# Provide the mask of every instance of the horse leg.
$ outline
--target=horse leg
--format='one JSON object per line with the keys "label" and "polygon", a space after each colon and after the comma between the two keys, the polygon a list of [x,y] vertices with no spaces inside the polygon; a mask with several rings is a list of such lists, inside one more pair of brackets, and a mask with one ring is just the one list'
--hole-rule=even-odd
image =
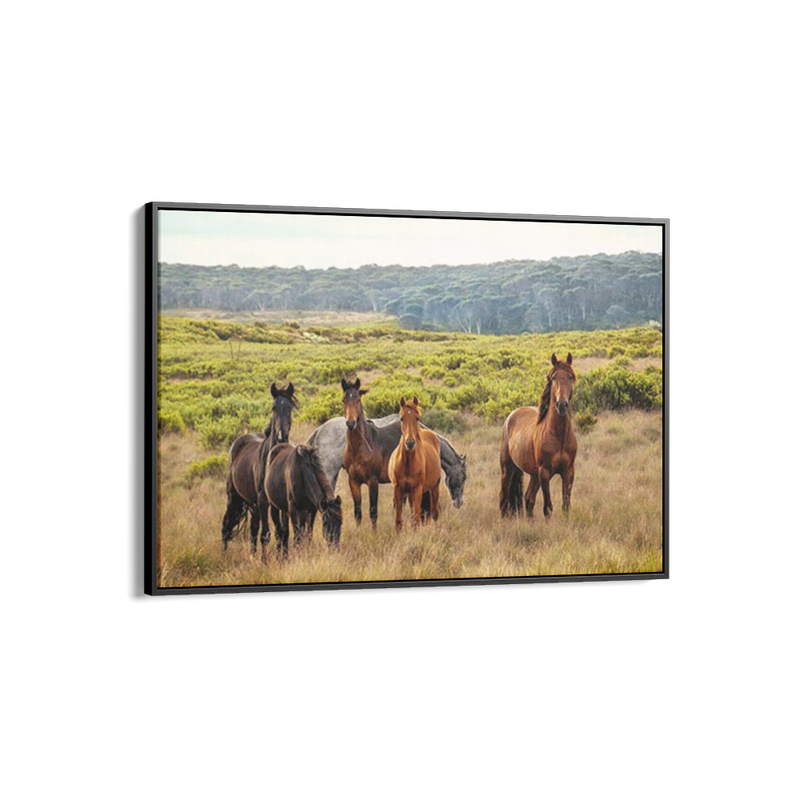
{"label": "horse leg", "polygon": [[562,507],[564,512],[568,514],[570,509],[572,485],[573,485],[575,469],[574,470],[574,464],[568,467],[562,475]]}
{"label": "horse leg", "polygon": [[526,517],[532,517],[537,493],[538,493],[540,482],[538,471],[531,475],[524,498]]}
{"label": "horse leg", "polygon": [[425,491],[422,496],[421,517],[423,524],[425,524],[430,516],[431,512],[431,495],[429,491]]}
{"label": "horse leg", "polygon": [[269,503],[265,492],[259,492],[258,497],[258,511],[261,522],[261,536],[260,538],[262,554],[262,561],[265,561],[265,546],[269,543],[271,536],[269,525]]}
{"label": "horse leg", "polygon": [[275,528],[276,543],[280,556],[286,556],[288,549],[288,522],[286,525],[285,515],[276,507],[272,506],[270,511],[274,528]]}
{"label": "horse leg", "polygon": [[433,487],[432,487],[429,493],[430,515],[434,521],[437,521],[439,516],[439,500],[440,484],[438,483]]}
{"label": "horse leg", "polygon": [[413,518],[413,524],[415,527],[421,525],[421,514],[423,490],[422,486],[420,485],[413,489],[411,499]]}
{"label": "horse leg", "polygon": [[290,504],[289,509],[289,516],[294,534],[294,543],[296,546],[302,543],[304,535],[305,514],[294,506],[294,504]]}
{"label": "horse leg", "polygon": [[544,467],[540,467],[538,471],[543,496],[544,514],[546,519],[548,520],[553,510],[553,508],[550,491],[550,481],[552,476],[550,471]]}
{"label": "horse leg", "polygon": [[354,478],[350,477],[349,483],[354,505],[354,517],[357,525],[361,525],[362,515],[361,484]]}
{"label": "horse leg", "polygon": [[394,486],[394,498],[395,520],[396,530],[399,532],[402,528],[403,499],[404,499],[402,489],[397,485]]}
{"label": "horse leg", "polygon": [[251,548],[251,554],[254,555],[257,553],[257,544],[260,526],[261,525],[258,507],[251,507],[250,510],[251,515],[250,526]]}
{"label": "horse leg", "polygon": [[[307,513],[306,524],[306,528],[305,532],[307,537],[309,541],[313,538],[313,529],[317,513],[318,511],[314,510]],[[324,524],[323,527],[324,530]]]}
{"label": "horse leg", "polygon": [[501,460],[501,480],[500,503],[501,517],[517,514],[521,508],[521,496],[522,472],[509,458]]}
{"label": "horse leg", "polygon": [[376,531],[377,527],[378,506],[379,484],[377,479],[373,478],[369,484],[369,513],[373,531]]}

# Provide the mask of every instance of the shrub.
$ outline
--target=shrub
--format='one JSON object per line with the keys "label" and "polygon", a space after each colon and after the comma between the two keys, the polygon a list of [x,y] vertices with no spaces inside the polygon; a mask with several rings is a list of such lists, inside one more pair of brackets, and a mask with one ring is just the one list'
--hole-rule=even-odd
{"label": "shrub", "polygon": [[577,428],[583,433],[589,432],[593,426],[597,424],[597,418],[587,411],[577,413],[574,419],[574,422]]}
{"label": "shrub", "polygon": [[662,403],[662,370],[658,368],[649,368],[640,373],[634,373],[622,367],[613,366],[598,368],[586,374],[581,380],[576,396],[576,409],[583,411],[594,412],[605,409],[614,410],[629,408],[638,408],[646,410],[660,407]]}
{"label": "shrub", "polygon": [[221,477],[226,475],[228,467],[228,456],[224,454],[220,455],[214,455],[204,459],[193,461],[189,466],[187,470],[187,481],[192,482],[197,479],[205,477]]}
{"label": "shrub", "polygon": [[439,433],[463,433],[467,431],[469,424],[465,415],[459,412],[435,407],[428,410],[423,409],[422,417],[422,421],[425,425]]}
{"label": "shrub", "polygon": [[173,432],[182,432],[186,429],[186,425],[180,412],[176,410],[170,410],[160,409],[158,415],[158,428],[160,433]]}
{"label": "shrub", "polygon": [[310,400],[305,402],[297,415],[297,420],[306,421],[319,425],[331,418],[342,415],[342,391],[340,387],[320,389]]}

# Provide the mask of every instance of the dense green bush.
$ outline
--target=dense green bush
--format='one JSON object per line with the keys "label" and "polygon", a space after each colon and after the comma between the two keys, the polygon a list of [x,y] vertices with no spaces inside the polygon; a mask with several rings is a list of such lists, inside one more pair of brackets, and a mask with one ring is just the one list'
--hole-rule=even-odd
{"label": "dense green bush", "polygon": [[662,407],[662,370],[658,368],[649,368],[642,372],[637,373],[618,366],[598,368],[589,372],[581,379],[576,396],[575,406],[580,410],[595,413],[601,410],[619,410],[629,408],[638,408],[646,410]]}
{"label": "dense green bush", "polygon": [[189,466],[187,470],[187,478],[189,482],[202,477],[217,477],[226,475],[228,467],[228,456],[224,454],[210,456],[204,459],[193,461]]}
{"label": "dense green bush", "polygon": [[[234,329],[244,343],[231,358],[228,322],[171,319],[161,326],[159,365],[159,432],[197,430],[205,447],[217,450],[230,444],[237,435],[249,430],[263,430],[271,414],[270,384],[292,381],[301,404],[294,418],[317,424],[342,413],[340,379],[360,376],[369,393],[364,396],[365,411],[372,418],[398,412],[400,397],[418,397],[423,407],[423,421],[442,431],[458,431],[469,413],[491,422],[501,422],[515,407],[538,404],[553,351],[563,359],[569,351],[577,360],[578,380],[574,404],[576,414],[628,408],[657,409],[662,405],[662,373],[660,365],[633,372],[634,358],[657,358],[661,350],[661,332],[650,328],[497,336],[433,333],[363,325],[357,329],[362,340],[355,342],[354,329],[314,328],[314,338],[304,336],[310,329],[290,326],[240,326]],[[615,361],[582,374],[579,359],[605,357],[611,354]],[[289,339],[289,346],[270,341],[272,332]]]}

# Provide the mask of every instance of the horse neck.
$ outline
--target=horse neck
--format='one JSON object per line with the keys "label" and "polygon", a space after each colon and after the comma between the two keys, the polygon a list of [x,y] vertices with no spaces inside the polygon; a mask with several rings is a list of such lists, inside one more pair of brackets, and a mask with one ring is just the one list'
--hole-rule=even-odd
{"label": "horse neck", "polygon": [[325,483],[328,481],[320,476],[313,465],[309,465],[301,471],[301,472],[306,493],[315,508],[320,509],[322,499],[326,498],[331,499],[332,493],[329,483],[326,491]]}
{"label": "horse neck", "polygon": [[362,407],[356,423],[356,427],[353,431],[346,427],[348,444],[353,451],[357,452],[365,442],[371,451],[373,444],[372,431],[367,423],[367,419]]}
{"label": "horse neck", "polygon": [[550,406],[545,420],[548,430],[558,435],[561,439],[562,443],[567,432],[571,429],[572,425],[571,421],[570,410],[563,416],[558,413],[555,401],[551,398]]}

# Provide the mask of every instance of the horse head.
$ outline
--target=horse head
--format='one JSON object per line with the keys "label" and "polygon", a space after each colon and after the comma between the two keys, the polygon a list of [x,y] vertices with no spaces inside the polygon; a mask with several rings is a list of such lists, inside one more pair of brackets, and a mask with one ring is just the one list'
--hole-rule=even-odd
{"label": "horse head", "polygon": [[406,402],[405,397],[401,397],[400,404],[400,419],[402,436],[402,440],[407,450],[412,451],[415,447],[419,438],[419,423],[420,411],[418,398],[415,396],[410,403]]}
{"label": "horse head", "polygon": [[355,382],[351,382],[346,379],[342,379],[341,384],[343,392],[343,410],[347,428],[351,431],[355,430],[358,421],[363,415],[362,397],[369,391],[366,389],[360,389],[360,379],[356,378]]}
{"label": "horse head", "polygon": [[272,415],[269,428],[264,432],[268,437],[272,434],[276,443],[288,443],[292,420],[292,410],[297,407],[297,400],[294,394],[294,385],[290,382],[286,388],[279,389],[274,382],[271,386],[271,393],[273,398]]}
{"label": "horse head", "polygon": [[549,372],[547,378],[551,391],[551,401],[555,403],[556,410],[561,417],[568,414],[577,377],[572,367],[572,356],[569,352],[565,361],[559,361],[554,352],[551,357],[552,368]]}
{"label": "horse head", "polygon": [[341,497],[338,495],[331,499],[323,498],[321,503],[324,535],[329,545],[338,547],[339,543],[343,518],[341,503]]}
{"label": "horse head", "polygon": [[444,474],[446,486],[451,496],[454,507],[459,508],[463,505],[464,499],[465,482],[467,477],[466,464],[466,455],[461,456],[457,455],[458,464],[449,468]]}

